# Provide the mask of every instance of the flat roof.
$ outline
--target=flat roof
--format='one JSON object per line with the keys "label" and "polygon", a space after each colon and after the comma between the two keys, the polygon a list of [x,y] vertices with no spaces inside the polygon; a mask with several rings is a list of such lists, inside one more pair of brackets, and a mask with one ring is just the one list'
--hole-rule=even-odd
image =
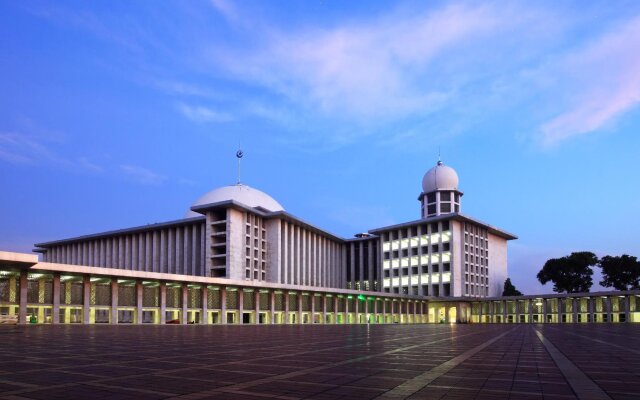
{"label": "flat roof", "polygon": [[466,222],[470,222],[481,226],[487,229],[491,233],[509,240],[517,239],[517,236],[508,232],[488,224],[484,222],[460,213],[451,213],[434,217],[424,218],[407,222],[374,229],[370,230],[369,233],[378,234],[389,231],[398,229],[426,224],[446,220],[456,220]]}
{"label": "flat roof", "polygon": [[204,216],[197,216],[199,217],[194,217],[170,221],[166,222],[149,224],[141,226],[108,231],[69,238],[39,243],[34,244],[37,247],[45,248],[63,244],[101,238],[112,236],[117,236],[125,234],[137,233],[151,230],[155,230],[170,227],[186,225],[197,223],[206,221]]}

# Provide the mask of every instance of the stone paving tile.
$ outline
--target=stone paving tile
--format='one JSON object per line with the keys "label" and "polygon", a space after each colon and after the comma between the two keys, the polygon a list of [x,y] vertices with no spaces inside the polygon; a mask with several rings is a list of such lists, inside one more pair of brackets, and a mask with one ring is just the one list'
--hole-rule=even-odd
{"label": "stone paving tile", "polygon": [[[425,386],[405,385],[398,398],[423,399],[516,399],[569,400],[577,398],[562,372],[535,333],[536,328],[581,371],[614,399],[637,399],[640,392],[640,326],[632,324],[550,325],[495,325],[250,326],[35,326],[0,328],[4,345],[0,349],[0,398],[65,399],[156,399],[178,396],[182,399],[301,399],[342,400],[375,398],[390,391],[455,358],[454,368],[437,369],[438,375]],[[506,334],[499,341],[489,341],[500,334]]]}

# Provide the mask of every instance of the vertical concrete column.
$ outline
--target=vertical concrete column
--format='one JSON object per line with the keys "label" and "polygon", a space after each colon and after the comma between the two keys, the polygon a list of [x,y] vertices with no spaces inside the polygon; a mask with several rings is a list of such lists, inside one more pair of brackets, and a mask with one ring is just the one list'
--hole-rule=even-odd
{"label": "vertical concrete column", "polygon": [[27,324],[27,304],[28,296],[27,298],[28,288],[28,270],[21,270],[19,277],[20,288],[19,295],[19,301],[18,320],[20,324]]}
{"label": "vertical concrete column", "polygon": [[573,313],[572,319],[572,323],[577,323],[578,316],[578,312],[579,300],[580,299],[574,298],[570,301],[572,301],[572,315]]}
{"label": "vertical concrete column", "polygon": [[406,301],[404,302],[405,306],[405,319],[406,323],[410,323],[410,317],[409,319],[410,313],[410,306],[409,308],[410,302],[408,301]]}
{"label": "vertical concrete column", "polygon": [[227,322],[227,314],[226,316],[227,310],[226,306],[227,300],[227,292],[226,287],[221,287],[220,290],[220,305],[221,309],[220,322],[222,324],[226,324]]}
{"label": "vertical concrete column", "polygon": [[238,294],[238,324],[243,324],[244,300],[244,291],[241,287],[237,292]]}
{"label": "vertical concrete column", "polygon": [[188,287],[187,283],[182,283],[181,288],[181,294],[182,318],[181,323],[186,325],[189,321],[188,320]]}
{"label": "vertical concrete column", "polygon": [[490,301],[489,303],[490,321],[492,323],[496,322],[495,321],[495,305],[493,301]]}
{"label": "vertical concrete column", "polygon": [[390,302],[391,308],[391,322],[392,324],[395,323],[395,301],[391,300]]}
{"label": "vertical concrete column", "polygon": [[547,307],[547,299],[542,299],[543,315],[543,323],[547,323],[547,312],[548,314]]}
{"label": "vertical concrete column", "polygon": [[364,312],[365,316],[365,323],[369,324],[370,313],[369,308],[369,301],[368,297],[365,301],[365,308]]}
{"label": "vertical concrete column", "polygon": [[83,278],[83,319],[82,324],[90,324],[90,296],[91,284],[89,275],[84,275]]}
{"label": "vertical concrete column", "polygon": [[118,283],[116,278],[112,278],[111,283],[111,324],[118,324],[118,314],[117,310],[118,306]]}
{"label": "vertical concrete column", "polygon": [[323,294],[322,297],[322,324],[326,324],[327,318],[327,299],[326,294]]}
{"label": "vertical concrete column", "polygon": [[354,303],[355,323],[358,324],[360,323],[360,311],[361,305],[358,297],[357,295],[354,299]]}
{"label": "vertical concrete column", "polygon": [[297,296],[298,310],[298,324],[303,324],[303,309],[302,304],[303,304],[302,300],[303,298],[303,294],[302,292],[298,292]]}
{"label": "vertical concrete column", "polygon": [[338,322],[338,298],[335,294],[332,299],[333,299],[334,305],[334,311],[333,324],[337,324]]}
{"label": "vertical concrete column", "polygon": [[508,301],[504,300],[502,302],[502,323],[507,323],[507,302]]}
{"label": "vertical concrete column", "polygon": [[160,324],[163,325],[166,323],[166,301],[167,287],[165,282],[161,282],[159,287],[160,305]]}
{"label": "vertical concrete column", "polygon": [[269,293],[269,319],[271,324],[275,324],[275,290],[271,290]]}
{"label": "vertical concrete column", "polygon": [[418,316],[417,309],[418,307],[422,305],[417,301],[414,301],[413,304],[414,304],[413,309],[413,324],[418,323],[417,314]]}
{"label": "vertical concrete column", "polygon": [[450,319],[450,306],[449,308],[448,303],[444,303],[448,305],[445,306],[445,323],[449,324],[451,322]]}
{"label": "vertical concrete column", "polygon": [[[348,324],[349,322],[349,302],[348,295],[344,300],[345,307],[344,314],[345,324]],[[354,276],[353,274],[352,276]]]}
{"label": "vertical concrete column", "polygon": [[377,323],[378,311],[378,299],[376,298],[374,299],[373,308],[373,320],[376,324]]}
{"label": "vertical concrete column", "polygon": [[566,308],[565,310],[566,305],[569,300],[568,298],[558,298],[557,301],[558,309],[558,313],[557,317],[558,319],[558,323],[562,323],[563,321],[563,317],[566,313]]}
{"label": "vertical concrete column", "polygon": [[631,322],[631,314],[630,310],[631,302],[631,297],[632,296],[628,295],[624,297],[625,309],[625,322],[627,323]]}
{"label": "vertical concrete column", "polygon": [[257,289],[255,290],[254,291],[254,296],[255,314],[255,318],[254,322],[255,324],[259,324],[260,323],[259,319],[260,315],[260,293],[258,289]]}
{"label": "vertical concrete column", "polygon": [[285,312],[284,323],[287,324],[289,323],[289,293],[285,291],[283,295],[285,304]]}
{"label": "vertical concrete column", "polygon": [[136,323],[138,324],[142,324],[143,320],[142,316],[143,312],[143,286],[141,281],[137,280],[135,284],[136,296]]}
{"label": "vertical concrete column", "polygon": [[202,298],[201,303],[202,305],[201,310],[201,324],[207,325],[209,323],[208,306],[208,287],[206,284],[202,286],[201,292]]}
{"label": "vertical concrete column", "polygon": [[60,273],[53,273],[52,290],[52,312],[53,324],[59,324],[60,308],[60,290],[61,286],[60,277],[61,279]]}
{"label": "vertical concrete column", "polygon": [[386,324],[387,323],[386,318],[386,299],[382,301],[382,322]]}
{"label": "vertical concrete column", "polygon": [[310,298],[311,300],[311,307],[310,305],[311,313],[311,324],[315,324],[315,294],[316,293],[312,294]]}
{"label": "vertical concrete column", "polygon": [[529,323],[533,323],[533,301],[534,303],[535,299],[530,299],[529,302],[529,306],[528,310],[529,316]]}

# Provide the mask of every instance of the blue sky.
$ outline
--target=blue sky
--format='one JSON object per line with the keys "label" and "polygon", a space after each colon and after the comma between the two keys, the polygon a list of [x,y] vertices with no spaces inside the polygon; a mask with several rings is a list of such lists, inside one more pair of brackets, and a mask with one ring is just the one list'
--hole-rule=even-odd
{"label": "blue sky", "polygon": [[534,279],[546,259],[584,250],[613,255],[638,255],[640,123],[640,2],[603,2],[364,2],[318,1],[280,2],[216,1],[0,2],[0,173],[0,249],[29,252],[36,242],[181,218],[194,199],[214,187],[235,183],[235,151],[240,143],[246,155],[243,161],[243,181],[274,196],[292,214],[342,236],[419,218],[418,196],[423,173],[436,163],[439,147],[444,161],[458,171],[463,197],[463,212],[514,233],[521,238],[509,244],[510,275],[518,288],[527,293],[551,292]]}

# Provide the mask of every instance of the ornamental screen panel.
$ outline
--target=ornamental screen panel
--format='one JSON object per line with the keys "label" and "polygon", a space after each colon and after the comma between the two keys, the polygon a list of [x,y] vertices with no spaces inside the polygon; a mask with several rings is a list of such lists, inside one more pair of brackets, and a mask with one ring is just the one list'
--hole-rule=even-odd
{"label": "ornamental screen panel", "polygon": [[197,288],[193,287],[195,288],[188,288],[188,308],[201,308],[202,306],[202,290],[201,288]]}
{"label": "ornamental screen panel", "polygon": [[228,310],[234,310],[238,308],[238,291],[233,290],[235,291],[227,291],[227,293],[226,306]]}
{"label": "ornamental screen panel", "polygon": [[338,309],[335,311],[340,312],[345,312],[345,300],[343,297],[339,297],[338,300]]}
{"label": "ornamental screen panel", "polygon": [[581,313],[585,313],[588,312],[588,303],[589,299],[582,298],[580,299],[579,300],[579,310],[577,310]]}
{"label": "ornamental screen panel", "polygon": [[302,295],[302,311],[310,311],[311,309],[311,299],[309,295]]}
{"label": "ornamental screen panel", "polygon": [[166,307],[173,308],[180,308],[182,301],[181,291],[181,287],[167,287],[166,294]]}
{"label": "ornamental screen panel", "polygon": [[284,294],[282,293],[276,293],[275,296],[275,310],[278,311],[284,311],[285,307]]}
{"label": "ornamental screen panel", "polygon": [[596,300],[595,305],[595,312],[601,313],[604,311],[603,300],[603,299],[599,297],[594,300]]}
{"label": "ornamental screen panel", "polygon": [[159,286],[143,286],[143,307],[160,307],[159,294]]}
{"label": "ornamental screen panel", "polygon": [[329,312],[333,312],[335,311],[334,306],[334,297],[327,297],[326,300],[326,311]]}
{"label": "ornamental screen panel", "polygon": [[27,298],[27,302],[30,303],[40,303],[39,298],[40,286],[40,282],[37,280],[28,280]]}
{"label": "ornamental screen panel", "polygon": [[81,282],[71,282],[71,284],[66,286],[69,287],[70,293],[70,303],[66,303],[69,304],[82,305],[83,301],[83,283]]}
{"label": "ornamental screen panel", "polygon": [[92,305],[103,306],[111,306],[111,284],[92,284]]}
{"label": "ornamental screen panel", "polygon": [[625,303],[623,299],[616,297],[612,297],[610,298],[611,304],[611,311],[613,312],[617,312],[624,311],[624,308],[620,305]]}
{"label": "ornamental screen panel", "polygon": [[265,311],[270,309],[270,305],[269,303],[270,299],[269,297],[269,293],[268,293],[263,292],[259,293],[259,302],[260,310],[261,310]]}
{"label": "ornamental screen panel", "polygon": [[4,302],[6,303],[10,302],[10,294],[11,290],[10,286],[11,282],[9,278],[0,278],[0,302]]}
{"label": "ornamental screen panel", "polygon": [[295,294],[288,294],[289,304],[289,311],[298,311],[298,306],[297,295]]}
{"label": "ornamental screen panel", "polygon": [[216,290],[212,288],[209,288],[207,295],[208,299],[207,301],[209,310],[210,309],[220,309],[221,307],[221,292],[220,290]]}
{"label": "ornamental screen panel", "polygon": [[314,308],[315,311],[318,312],[322,311],[322,296],[313,296]]}
{"label": "ornamental screen panel", "polygon": [[246,310],[253,310],[255,307],[254,292],[252,291],[243,291],[243,309]]}
{"label": "ornamental screen panel", "polygon": [[136,305],[136,289],[135,285],[128,285],[118,284],[118,306],[132,307]]}

